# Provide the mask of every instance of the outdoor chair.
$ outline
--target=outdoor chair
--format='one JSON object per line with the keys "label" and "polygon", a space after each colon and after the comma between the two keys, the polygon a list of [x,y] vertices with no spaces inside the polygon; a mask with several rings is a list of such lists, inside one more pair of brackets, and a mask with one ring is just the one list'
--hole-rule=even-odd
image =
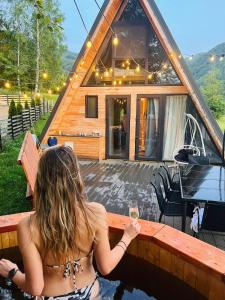
{"label": "outdoor chair", "polygon": [[[160,211],[159,221],[160,223],[163,215],[168,216],[180,216],[180,218],[183,214],[184,207],[184,203],[180,202],[173,202],[172,200],[172,196],[166,196],[166,195],[163,191],[161,183],[162,180],[159,174],[155,174],[154,177],[154,182],[152,181],[149,183],[153,186],[156,196]],[[192,216],[192,214],[194,206],[190,203],[187,208],[187,216]]]}
{"label": "outdoor chair", "polygon": [[160,168],[161,169],[166,172],[167,177],[170,187],[172,190],[176,190],[180,191],[180,184],[179,177],[179,173],[177,172],[173,174],[171,174],[171,171],[167,165],[164,165],[160,166]]}
{"label": "outdoor chair", "polygon": [[[198,221],[199,229],[199,231],[203,230],[216,231],[221,232],[225,232],[225,204],[220,204],[213,202],[209,202],[205,204],[205,206],[204,211],[202,219],[202,223],[200,225],[200,221]],[[196,233],[194,233],[194,236],[196,236]]]}
{"label": "outdoor chair", "polygon": [[181,196],[180,186],[180,182],[178,185],[177,190],[173,190],[169,184],[169,182],[167,174],[164,168],[159,168],[158,170],[158,174],[161,178],[161,180],[163,184],[165,195],[168,201],[170,202],[183,203],[183,200]]}

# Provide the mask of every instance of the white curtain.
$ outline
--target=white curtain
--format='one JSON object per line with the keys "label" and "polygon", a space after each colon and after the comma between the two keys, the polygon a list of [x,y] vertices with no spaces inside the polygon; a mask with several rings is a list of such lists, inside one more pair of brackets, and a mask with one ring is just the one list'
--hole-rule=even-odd
{"label": "white curtain", "polygon": [[147,125],[146,132],[145,151],[145,157],[151,158],[155,158],[156,157],[156,153],[157,147],[156,147],[158,136],[158,128],[159,100],[156,98],[149,98],[148,100],[147,113]]}
{"label": "white curtain", "polygon": [[173,153],[175,149],[184,144],[184,134],[185,118],[187,95],[175,95],[173,96],[166,96],[166,107],[164,127],[164,139],[163,156],[163,160],[173,160]]}

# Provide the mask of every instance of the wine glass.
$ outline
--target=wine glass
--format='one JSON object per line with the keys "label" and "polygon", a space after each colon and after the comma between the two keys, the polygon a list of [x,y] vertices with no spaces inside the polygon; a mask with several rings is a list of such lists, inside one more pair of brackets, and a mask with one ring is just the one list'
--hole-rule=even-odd
{"label": "wine glass", "polygon": [[139,213],[138,202],[135,200],[131,200],[129,203],[129,215],[131,219],[138,219],[139,217]]}

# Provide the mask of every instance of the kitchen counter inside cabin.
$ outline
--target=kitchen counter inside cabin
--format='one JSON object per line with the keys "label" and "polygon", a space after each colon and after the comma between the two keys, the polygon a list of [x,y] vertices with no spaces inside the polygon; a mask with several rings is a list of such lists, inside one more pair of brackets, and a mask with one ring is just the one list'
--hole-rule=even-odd
{"label": "kitchen counter inside cabin", "polygon": [[56,137],[58,141],[58,144],[71,146],[78,157],[78,158],[83,159],[90,159],[99,160],[103,159],[104,152],[103,145],[103,136],[99,134],[78,133],[78,134],[67,133],[61,132],[63,133],[52,134],[50,135]]}

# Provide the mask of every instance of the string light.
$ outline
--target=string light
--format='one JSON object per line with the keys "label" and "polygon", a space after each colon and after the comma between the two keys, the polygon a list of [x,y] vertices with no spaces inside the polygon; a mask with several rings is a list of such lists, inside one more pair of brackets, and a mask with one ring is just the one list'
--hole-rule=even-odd
{"label": "string light", "polygon": [[89,50],[92,46],[92,42],[89,40],[86,45],[88,49],[89,47]]}
{"label": "string light", "polygon": [[28,97],[26,93],[25,92],[23,96],[26,100]]}
{"label": "string light", "polygon": [[11,84],[7,81],[4,86],[5,86],[5,88],[9,89],[11,86]]}
{"label": "string light", "polygon": [[113,44],[114,46],[118,46],[119,42],[119,40],[116,34],[115,35],[113,39]]}
{"label": "string light", "polygon": [[123,84],[122,83],[121,79],[119,82],[119,85]]}
{"label": "string light", "polygon": [[42,75],[43,79],[47,79],[48,77],[47,71],[46,73],[45,71]]}
{"label": "string light", "polygon": [[63,82],[63,86],[66,86],[66,84],[67,83]]}
{"label": "string light", "polygon": [[52,90],[50,88],[48,91],[48,94],[52,94]]}
{"label": "string light", "polygon": [[39,92],[35,95],[39,98],[40,98],[41,94]]}
{"label": "string light", "polygon": [[189,58],[190,61],[192,61],[194,56],[192,54]]}
{"label": "string light", "polygon": [[209,59],[211,61],[209,62],[214,62],[216,58],[215,55],[211,55]]}
{"label": "string light", "polygon": [[70,82],[72,79],[72,77],[70,77],[69,80]]}
{"label": "string light", "polygon": [[58,87],[56,87],[56,91],[59,91],[61,89]]}
{"label": "string light", "polygon": [[140,72],[140,65],[137,65],[136,70],[136,72]]}
{"label": "string light", "polygon": [[225,56],[223,53],[220,57],[219,61],[223,61]]}

